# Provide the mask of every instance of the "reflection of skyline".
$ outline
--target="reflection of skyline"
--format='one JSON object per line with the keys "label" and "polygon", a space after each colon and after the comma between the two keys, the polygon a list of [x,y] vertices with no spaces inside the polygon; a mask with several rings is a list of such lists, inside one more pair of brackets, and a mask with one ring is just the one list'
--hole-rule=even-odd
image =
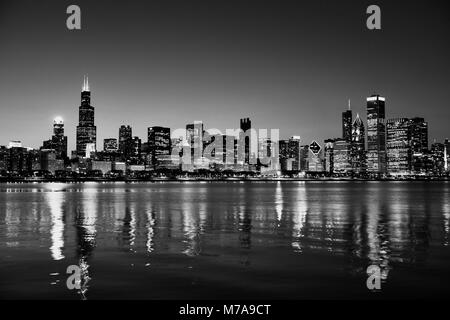
{"label": "reflection of skyline", "polygon": [[64,221],[65,215],[63,211],[64,207],[65,198],[63,192],[47,192],[46,195],[47,202],[49,206],[51,215],[51,240],[52,244],[50,248],[52,258],[55,260],[60,260],[65,258],[63,253],[64,243],[64,227],[65,223]]}
{"label": "reflection of skyline", "polygon": [[305,187],[304,183],[300,183],[297,187],[295,202],[295,206],[296,210],[292,214],[292,238],[293,236],[292,246],[295,251],[302,252],[302,246],[303,228],[306,222],[306,219],[308,212],[306,193]]}
{"label": "reflection of skyline", "polygon": [[80,288],[79,292],[83,300],[86,299],[86,294],[88,290],[88,283],[91,279],[89,272],[90,263],[89,261],[95,247],[96,247],[97,227],[97,205],[98,207],[97,198],[97,190],[93,189],[86,193],[86,194],[82,201],[81,206],[77,208],[75,220],[75,224],[77,231],[77,252],[81,274],[80,284]]}
{"label": "reflection of skyline", "polygon": [[[152,254],[165,253],[194,257],[201,255],[227,252],[232,249],[238,249],[241,255],[237,260],[252,263],[252,250],[264,249],[275,245],[298,254],[317,252],[327,252],[348,257],[357,264],[376,264],[382,268],[383,278],[387,279],[390,269],[398,263],[416,264],[427,262],[430,246],[448,245],[450,229],[450,202],[445,196],[448,190],[447,184],[442,196],[437,197],[436,192],[419,184],[350,184],[288,183],[260,184],[218,184],[207,186],[198,184],[177,184],[136,186],[100,185],[94,188],[78,186],[76,191],[46,189],[42,192],[33,192],[34,186],[22,188],[20,192],[2,192],[0,196],[0,235],[4,240],[2,245],[11,248],[29,246],[29,239],[37,236],[42,241],[48,241],[52,260],[68,259],[73,253],[67,248],[75,248],[76,256],[84,272],[83,283],[87,284],[92,275],[88,268],[96,261],[93,252],[115,247],[127,255],[131,248],[133,253]],[[359,197],[360,188],[364,190]]]}

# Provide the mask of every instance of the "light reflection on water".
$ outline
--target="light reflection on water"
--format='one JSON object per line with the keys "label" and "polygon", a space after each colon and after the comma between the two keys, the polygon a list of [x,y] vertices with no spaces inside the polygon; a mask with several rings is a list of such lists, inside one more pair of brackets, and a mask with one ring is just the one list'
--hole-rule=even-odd
{"label": "light reflection on water", "polygon": [[[313,281],[317,271],[318,259],[327,259],[327,272],[341,275],[343,283],[362,281],[367,265],[380,266],[384,284],[397,283],[391,274],[398,269],[408,268],[408,275],[416,268],[433,266],[435,273],[449,268],[448,250],[450,227],[450,206],[448,183],[307,183],[285,182],[263,183],[217,183],[203,184],[190,183],[138,184],[0,184],[0,253],[4,256],[5,268],[20,263],[49,266],[54,275],[61,274],[59,286],[51,297],[65,296],[65,268],[71,264],[78,264],[82,270],[82,287],[78,294],[87,299],[95,287],[103,293],[118,277],[122,285],[144,289],[148,284],[139,282],[149,276],[138,267],[144,265],[158,277],[172,283],[177,276],[183,284],[174,285],[178,293],[184,290],[195,290],[198,279],[215,286],[227,287],[226,281],[218,283],[224,272],[237,281],[247,282],[246,291],[259,290],[262,273],[270,277],[266,289],[268,294],[307,295],[301,284],[308,277]],[[9,294],[8,289],[21,284],[6,282],[5,289],[0,289],[1,294]],[[185,268],[192,270],[194,265],[201,271],[194,275],[184,273]],[[171,288],[159,292],[161,297],[172,297]],[[48,278],[41,279],[38,272],[33,280],[48,284]],[[236,288],[226,288],[230,293],[241,294]],[[253,273],[248,273],[242,268],[251,268]],[[204,292],[199,289],[198,296],[203,297]],[[287,275],[276,275],[275,270]],[[33,291],[26,291],[33,298]]]}

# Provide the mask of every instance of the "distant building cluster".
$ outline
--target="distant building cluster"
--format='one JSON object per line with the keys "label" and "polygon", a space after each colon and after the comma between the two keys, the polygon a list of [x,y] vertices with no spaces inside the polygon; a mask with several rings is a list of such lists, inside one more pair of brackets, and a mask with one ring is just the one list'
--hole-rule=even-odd
{"label": "distant building cluster", "polygon": [[365,126],[358,113],[353,121],[351,107],[342,113],[342,138],[325,139],[323,154],[316,155],[324,162],[324,170],[327,175],[340,176],[366,177],[401,176],[405,177],[412,176],[439,176],[448,175],[448,166],[447,161],[450,148],[450,144],[448,138],[442,143],[434,142],[429,149],[428,132],[428,124],[424,118],[417,117],[413,118],[396,118],[386,120],[385,103],[385,98],[378,95],[373,95],[367,98],[367,136]]}
{"label": "distant building cluster", "polygon": [[102,151],[97,150],[97,128],[95,124],[95,109],[91,104],[91,95],[88,79],[83,82],[79,112],[79,123],[76,129],[76,149],[68,155],[68,139],[65,135],[63,118],[54,119],[52,139],[44,141],[39,150],[23,147],[20,141],[11,141],[8,146],[0,146],[0,176],[17,177],[39,176],[68,178],[81,176],[92,177],[120,177],[127,176],[138,177],[180,175],[196,175],[231,176],[235,175],[270,176],[293,176],[359,177],[364,178],[390,176],[438,176],[449,175],[447,162],[450,145],[448,139],[441,143],[433,143],[429,149],[427,122],[422,118],[400,118],[385,120],[385,98],[378,95],[367,97],[367,122],[366,127],[358,113],[353,120],[351,107],[342,113],[342,137],[326,139],[322,147],[316,140],[307,145],[302,145],[300,135],[282,141],[276,136],[258,133],[252,126],[250,118],[241,119],[239,130],[225,133],[205,129],[203,122],[197,121],[186,125],[185,129],[172,131],[168,127],[156,126],[148,127],[146,143],[134,135],[130,125],[122,125],[118,131],[118,137],[104,138]]}

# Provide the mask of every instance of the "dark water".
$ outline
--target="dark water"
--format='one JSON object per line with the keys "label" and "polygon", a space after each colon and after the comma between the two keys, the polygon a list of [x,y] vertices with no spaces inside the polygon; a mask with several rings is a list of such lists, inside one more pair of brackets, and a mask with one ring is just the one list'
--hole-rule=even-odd
{"label": "dark water", "polygon": [[[445,182],[325,182],[165,183],[131,184],[0,184],[0,299],[80,299],[84,295],[88,299],[222,299],[375,298],[425,298],[450,296],[450,184]],[[381,290],[374,292],[366,288],[367,268],[370,264],[380,266],[382,281]],[[68,265],[77,265],[82,267],[81,290],[69,290],[66,285]]]}

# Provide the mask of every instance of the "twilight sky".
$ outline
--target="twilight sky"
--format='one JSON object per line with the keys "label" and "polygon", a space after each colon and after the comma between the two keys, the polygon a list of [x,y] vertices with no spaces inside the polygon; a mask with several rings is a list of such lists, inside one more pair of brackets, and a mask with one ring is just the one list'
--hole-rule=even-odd
{"label": "twilight sky", "polygon": [[[70,151],[75,147],[75,133],[83,74],[89,74],[93,105],[96,109],[97,147],[102,150],[103,138],[117,137],[120,124],[131,124],[134,134],[146,141],[147,127],[157,125],[180,128],[195,120],[203,120],[207,128],[237,128],[241,117],[250,117],[255,128],[280,128],[281,138],[299,134],[306,145],[314,138],[321,142],[326,138],[341,136],[341,112],[347,108],[347,100],[352,99],[352,109],[365,119],[365,97],[375,92],[386,96],[387,118],[422,116],[430,123],[430,142],[450,137],[449,121],[450,65],[450,25],[448,1],[317,1],[273,1],[237,0],[181,1],[163,0],[141,1],[132,0],[122,1],[46,1],[0,0],[0,146],[11,140],[22,140],[24,146],[39,147],[43,140],[50,138],[53,118],[60,115],[65,119]],[[366,28],[366,7],[377,3],[382,9],[382,31],[371,31]],[[71,4],[80,5],[82,14],[82,31],[69,31],[66,27],[66,7]]]}

